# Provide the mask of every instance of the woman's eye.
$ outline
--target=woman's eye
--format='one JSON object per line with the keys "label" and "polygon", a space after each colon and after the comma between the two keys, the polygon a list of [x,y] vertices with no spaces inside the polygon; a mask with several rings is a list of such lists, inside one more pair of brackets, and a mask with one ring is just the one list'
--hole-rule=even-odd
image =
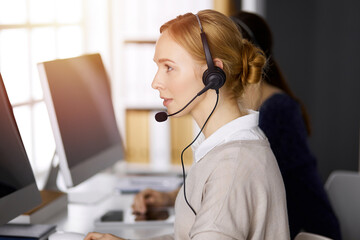
{"label": "woman's eye", "polygon": [[173,69],[171,66],[167,65],[165,65],[167,70],[167,72],[174,70]]}

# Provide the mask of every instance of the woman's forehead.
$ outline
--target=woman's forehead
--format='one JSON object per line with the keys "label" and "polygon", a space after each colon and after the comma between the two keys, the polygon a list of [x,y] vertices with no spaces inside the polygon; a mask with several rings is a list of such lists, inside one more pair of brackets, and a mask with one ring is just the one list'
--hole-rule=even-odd
{"label": "woman's forehead", "polygon": [[161,61],[163,59],[168,59],[176,63],[184,61],[187,61],[192,58],[190,54],[170,36],[170,34],[165,31],[160,36],[156,44],[155,50],[154,61],[157,62]]}

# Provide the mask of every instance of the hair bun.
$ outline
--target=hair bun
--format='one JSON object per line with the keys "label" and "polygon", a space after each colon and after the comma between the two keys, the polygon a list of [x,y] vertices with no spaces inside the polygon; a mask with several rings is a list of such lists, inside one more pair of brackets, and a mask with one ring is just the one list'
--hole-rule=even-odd
{"label": "hair bun", "polygon": [[263,71],[263,69],[266,63],[266,59],[265,55],[262,50],[255,46],[247,40],[246,39],[242,39],[242,45],[243,43],[241,54],[242,67],[241,80],[243,84],[244,85],[258,83],[261,79]]}

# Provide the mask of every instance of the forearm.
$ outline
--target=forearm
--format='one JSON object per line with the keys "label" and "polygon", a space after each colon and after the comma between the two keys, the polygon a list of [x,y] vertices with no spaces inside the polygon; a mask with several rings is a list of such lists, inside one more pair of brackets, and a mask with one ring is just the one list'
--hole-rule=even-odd
{"label": "forearm", "polygon": [[[172,234],[168,234],[170,235],[166,235],[155,237],[143,239],[137,239],[140,240],[174,240],[174,235]],[[130,238],[129,240],[131,240]]]}

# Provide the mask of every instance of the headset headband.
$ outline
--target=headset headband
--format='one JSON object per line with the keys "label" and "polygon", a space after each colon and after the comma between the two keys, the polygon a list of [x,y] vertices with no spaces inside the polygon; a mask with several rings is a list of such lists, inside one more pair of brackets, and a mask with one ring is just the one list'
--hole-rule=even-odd
{"label": "headset headband", "polygon": [[204,33],[203,28],[199,17],[196,13],[195,15],[196,17],[200,27],[201,33],[201,38],[205,54],[206,61],[208,66],[208,69],[214,69],[214,65],[210,50],[208,44],[205,32]]}

